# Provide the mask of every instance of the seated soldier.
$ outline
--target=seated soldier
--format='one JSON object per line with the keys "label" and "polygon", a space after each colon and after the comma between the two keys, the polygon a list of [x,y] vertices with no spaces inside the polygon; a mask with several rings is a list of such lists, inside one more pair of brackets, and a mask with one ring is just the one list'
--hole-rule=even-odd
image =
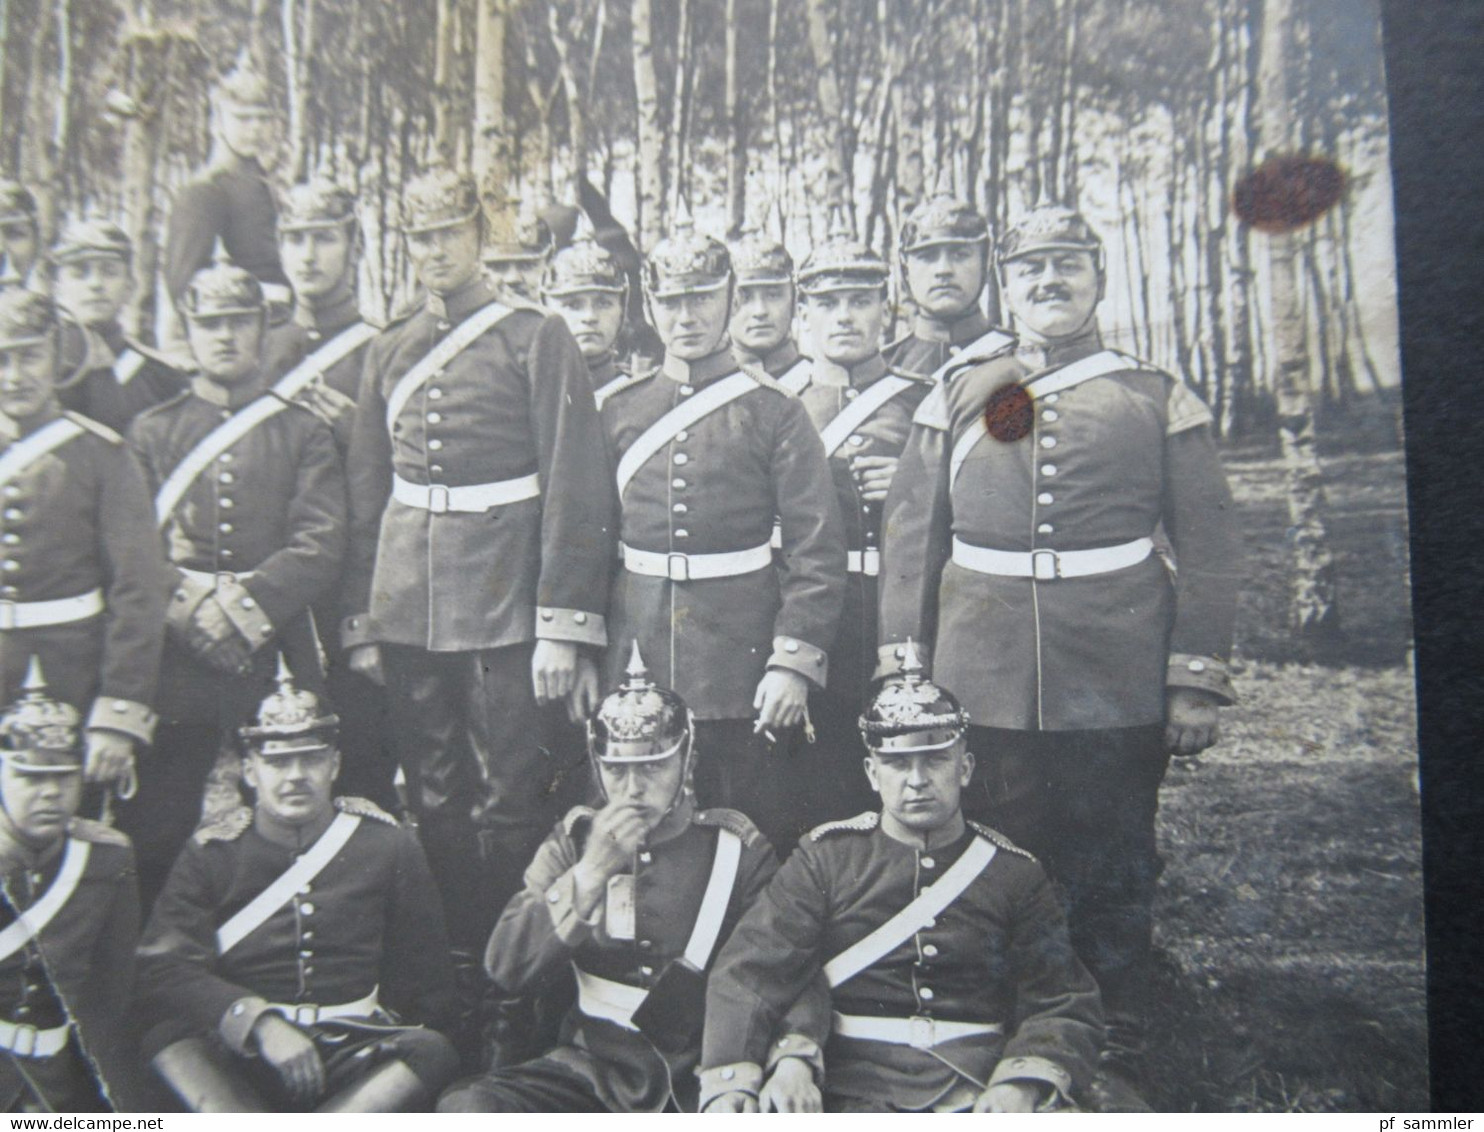
{"label": "seated soldier", "polygon": [[[901,677],[877,691],[860,723],[867,750],[866,773],[884,809],[820,826],[807,836],[730,936],[709,982],[701,1075],[703,1111],[817,1111],[821,1103],[831,1111],[1045,1111],[1066,1107],[1091,1077],[1104,1032],[1097,987],[1074,954],[1055,895],[1037,861],[994,831],[963,819],[959,797],[974,767],[963,737],[968,720],[953,696],[926,680],[909,643]],[[776,1056],[783,1012],[822,971],[832,989],[833,1020],[828,1033],[801,1032],[826,1046],[822,1096],[816,1068],[797,1056]],[[777,1065],[764,1085],[764,1058],[771,1053]]]}
{"label": "seated soldier", "polygon": [[140,921],[132,851],[127,838],[101,824],[75,817],[81,796],[83,763],[79,712],[47,695],[40,664],[33,657],[21,698],[0,719],[0,986],[0,1112],[128,1111],[139,1107],[123,1024]]}
{"label": "seated soldier", "polygon": [[334,747],[336,716],[324,714],[315,695],[297,688],[281,663],[277,690],[262,703],[256,726],[244,726],[243,780],[257,793],[255,808],[239,807],[200,829],[176,862],[149,920],[139,952],[139,1014],[153,1067],[191,1111],[414,1111],[425,1107],[457,1070],[452,1044],[434,1028],[452,1013],[452,977],[442,916],[429,868],[414,835],[364,798],[330,798],[341,755]]}
{"label": "seated soldier", "polygon": [[[525,885],[505,910],[489,941],[484,962],[491,977],[505,994],[534,994],[570,964],[576,976],[577,1002],[565,1019],[560,1043],[543,1057],[461,1082],[443,1095],[440,1112],[693,1111],[706,970],[715,949],[778,868],[772,848],[744,815],[727,809],[696,810],[691,789],[694,725],[682,698],[652,683],[635,644],[626,682],[604,700],[589,728],[589,753],[605,804],[598,810],[575,807],[548,837],[525,875]],[[828,1017],[822,980],[799,994],[800,1028],[823,1029]]]}

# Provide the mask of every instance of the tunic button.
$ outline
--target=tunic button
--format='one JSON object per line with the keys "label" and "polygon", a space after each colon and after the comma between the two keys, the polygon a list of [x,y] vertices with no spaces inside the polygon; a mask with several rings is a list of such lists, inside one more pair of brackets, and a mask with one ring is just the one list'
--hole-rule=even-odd
{"label": "tunic button", "polygon": [[922,867],[926,869],[933,869],[936,863],[934,858],[925,855],[920,862]]}
{"label": "tunic button", "polygon": [[19,496],[20,490],[18,486],[13,484],[5,485],[4,494],[7,498],[15,498]]}
{"label": "tunic button", "polygon": [[303,969],[303,974],[306,978],[313,975],[314,969],[312,965],[305,965]]}
{"label": "tunic button", "polygon": [[689,439],[689,434],[687,430],[682,430],[677,432],[674,439],[678,442],[683,443]]}
{"label": "tunic button", "polygon": [[1040,445],[1046,449],[1054,449],[1057,445],[1057,438],[1053,436],[1044,436],[1040,441]]}
{"label": "tunic button", "polygon": [[648,851],[640,852],[638,860],[642,863],[648,863],[652,861],[652,853]]}
{"label": "tunic button", "polygon": [[117,713],[125,713],[129,710],[129,706],[128,702],[121,700],[115,700],[112,705],[112,710]]}
{"label": "tunic button", "polygon": [[674,537],[679,538],[685,538],[689,537],[689,532],[685,529],[677,529],[674,533]]}
{"label": "tunic button", "polygon": [[939,949],[933,944],[926,944],[923,948],[923,956],[930,958],[935,958],[939,953]]}
{"label": "tunic button", "polygon": [[233,1004],[231,1008],[231,1013],[235,1016],[241,1016],[245,1011],[245,1007],[241,1002]]}
{"label": "tunic button", "polygon": [[640,940],[638,945],[641,950],[648,951],[652,949],[653,945],[652,941],[647,939]]}
{"label": "tunic button", "polygon": [[306,930],[302,932],[302,939],[307,942],[313,939],[315,934],[313,930]]}
{"label": "tunic button", "polygon": [[219,506],[223,509],[232,509],[235,505],[233,500],[228,497],[224,497],[219,500]]}
{"label": "tunic button", "polygon": [[15,559],[5,559],[3,563],[3,569],[7,572],[14,572],[20,569],[20,565]]}
{"label": "tunic button", "polygon": [[688,463],[689,459],[688,454],[681,452],[674,455],[673,460],[676,465],[682,466]]}
{"label": "tunic button", "polygon": [[574,623],[581,625],[586,624],[588,620],[588,613],[581,611],[579,611],[574,614]]}
{"label": "tunic button", "polygon": [[853,387],[846,390],[845,395],[848,400],[853,400],[859,396],[859,391]]}
{"label": "tunic button", "polygon": [[452,324],[445,320],[439,320],[436,324],[437,329],[440,331],[446,331],[450,329]]}
{"label": "tunic button", "polygon": [[21,510],[17,508],[6,508],[3,513],[4,519],[12,521],[21,519],[23,514]]}
{"label": "tunic button", "polygon": [[255,601],[250,597],[244,597],[240,603],[243,609],[253,609],[255,606]]}
{"label": "tunic button", "polygon": [[861,446],[865,444],[866,438],[859,434],[855,434],[849,437],[849,443],[853,446]]}
{"label": "tunic button", "polygon": [[793,640],[789,640],[784,642],[784,651],[793,654],[798,653],[800,649],[800,646],[798,642]]}
{"label": "tunic button", "polygon": [[785,1048],[789,1045],[789,1040],[787,1037],[779,1038],[777,1045],[781,1048]]}
{"label": "tunic button", "polygon": [[427,421],[434,424],[441,423],[442,417],[440,413],[436,412],[431,412],[427,414]]}
{"label": "tunic button", "polygon": [[13,532],[6,532],[3,537],[3,542],[7,545],[17,545],[21,538]]}
{"label": "tunic button", "polygon": [[685,514],[689,511],[687,505],[683,503],[676,503],[672,509],[675,514]]}
{"label": "tunic button", "polygon": [[444,394],[440,387],[433,387],[428,390],[427,396],[430,400],[440,400]]}
{"label": "tunic button", "polygon": [[542,620],[548,622],[552,621],[554,618],[554,612],[551,610],[542,610],[540,615]]}
{"label": "tunic button", "polygon": [[229,471],[224,471],[218,475],[219,483],[231,485],[235,479],[235,477],[233,473]]}
{"label": "tunic button", "polygon": [[232,534],[234,530],[233,524],[226,522],[219,523],[219,531],[224,534]]}
{"label": "tunic button", "polygon": [[313,956],[313,951],[305,949],[298,952],[301,959],[311,959]]}
{"label": "tunic button", "polygon": [[429,471],[431,475],[440,475],[443,473],[444,469],[442,465],[435,464],[430,466]]}
{"label": "tunic button", "polygon": [[1056,410],[1050,409],[1045,409],[1042,414],[1042,420],[1049,423],[1059,420],[1059,414]]}
{"label": "tunic button", "polygon": [[682,396],[688,396],[694,393],[694,387],[689,384],[682,384],[679,391]]}
{"label": "tunic button", "polygon": [[219,462],[223,464],[229,464],[233,462],[234,456],[232,452],[224,452],[219,458]]}
{"label": "tunic button", "polygon": [[932,1001],[934,997],[934,993],[932,989],[927,987],[922,987],[919,993],[922,1001]]}
{"label": "tunic button", "polygon": [[559,901],[560,897],[558,893],[554,891],[549,891],[546,898],[548,903],[555,904]]}
{"label": "tunic button", "polygon": [[653,967],[649,966],[641,966],[640,971],[641,975],[647,978],[652,977],[654,973]]}
{"label": "tunic button", "polygon": [[1056,404],[1059,400],[1059,394],[1053,393],[1046,396],[1043,400],[1048,404]]}
{"label": "tunic button", "polygon": [[1199,673],[1204,672],[1207,666],[1203,661],[1196,659],[1188,662],[1188,670],[1194,673]]}
{"label": "tunic button", "polygon": [[442,449],[444,443],[439,439],[435,438],[428,441],[428,447],[430,450],[437,451]]}
{"label": "tunic button", "polygon": [[1043,505],[1051,505],[1054,501],[1054,497],[1052,493],[1048,492],[1043,492],[1037,495],[1036,503]]}
{"label": "tunic button", "polygon": [[1056,476],[1058,469],[1055,464],[1048,463],[1041,466],[1041,471],[1044,476]]}
{"label": "tunic button", "polygon": [[725,1080],[732,1080],[735,1076],[735,1070],[731,1067],[726,1067],[721,1070],[721,1077]]}
{"label": "tunic button", "polygon": [[682,478],[676,478],[672,480],[672,487],[677,490],[684,490],[687,486],[687,481]]}
{"label": "tunic button", "polygon": [[12,585],[0,586],[0,597],[13,599],[19,596],[19,592],[18,588]]}
{"label": "tunic button", "polygon": [[1037,532],[1041,534],[1049,534],[1054,532],[1053,524],[1047,523],[1040,523],[1037,528]]}
{"label": "tunic button", "polygon": [[299,909],[301,914],[307,916],[314,914],[315,908],[311,902],[306,901],[300,905]]}

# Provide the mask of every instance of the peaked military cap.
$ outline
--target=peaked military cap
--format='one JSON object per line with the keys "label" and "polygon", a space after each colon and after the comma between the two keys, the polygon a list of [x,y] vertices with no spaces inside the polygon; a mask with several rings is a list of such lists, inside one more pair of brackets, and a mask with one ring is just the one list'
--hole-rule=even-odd
{"label": "peaked military cap", "polygon": [[11,349],[45,340],[58,326],[58,310],[50,298],[16,285],[0,290],[0,349]]}
{"label": "peaked military cap", "polygon": [[646,259],[644,277],[646,289],[653,298],[662,298],[717,290],[727,285],[732,278],[730,254],[724,244],[713,238],[695,231],[688,213],[682,213],[671,235],[657,244]]}
{"label": "peaked military cap", "polygon": [[404,190],[400,207],[400,226],[403,232],[411,234],[453,227],[479,217],[481,208],[476,182],[471,175],[444,168],[437,168],[414,178]]}
{"label": "peaked military cap", "polygon": [[284,659],[280,653],[275,689],[261,702],[255,724],[240,727],[238,732],[248,749],[268,759],[330,748],[339,726],[338,716],[324,709],[314,692],[297,687]]}
{"label": "peaked military cap", "polygon": [[313,229],[352,226],[356,223],[356,198],[353,193],[328,178],[317,177],[293,186],[283,194],[279,207],[278,228],[280,233]]}
{"label": "peaked military cap", "polygon": [[231,261],[219,239],[213,263],[198,271],[191,279],[179,301],[180,310],[188,319],[263,312],[267,308],[262,286],[257,278]]}
{"label": "peaked military cap", "polygon": [[120,225],[104,218],[87,217],[73,219],[68,222],[51,248],[49,258],[55,264],[105,257],[116,257],[127,263],[131,262],[133,252],[132,241]]}
{"label": "peaked military cap", "polygon": [[793,282],[795,264],[790,254],[780,241],[763,232],[753,232],[745,234],[730,246],[729,253],[737,284],[784,284]]}
{"label": "peaked military cap", "polygon": [[651,678],[635,640],[626,672],[626,680],[603,700],[588,727],[589,751],[596,762],[609,765],[660,761],[681,753],[692,730],[690,714],[683,699],[673,691],[659,686]]}
{"label": "peaked military cap", "polygon": [[888,680],[872,697],[858,722],[866,747],[874,753],[906,753],[944,749],[950,746],[963,735],[969,723],[969,717],[953,695],[926,678],[915,648],[909,639],[906,646],[900,674]]}
{"label": "peaked military cap", "polygon": [[48,693],[40,663],[33,655],[22,688],[22,696],[0,716],[0,756],[11,769],[30,774],[65,774],[82,770],[81,716],[75,708],[52,698]]}
{"label": "peaked military cap", "polygon": [[1047,205],[1033,210],[1007,229],[999,242],[996,259],[1002,264],[1018,257],[1045,250],[1077,250],[1090,252],[1100,260],[1102,248],[1101,240],[1078,212],[1061,205]]}
{"label": "peaked military cap", "polygon": [[627,277],[621,265],[612,253],[591,240],[581,240],[557,252],[552,258],[544,275],[541,288],[543,295],[560,296],[592,291],[622,294],[627,291]]}
{"label": "peaked military cap", "polygon": [[899,242],[900,252],[907,253],[939,245],[989,243],[989,230],[987,221],[972,205],[956,197],[944,186],[914,208],[902,223]]}
{"label": "peaked military cap", "polygon": [[811,251],[799,271],[798,280],[801,292],[807,295],[880,286],[889,279],[890,271],[886,262],[868,246],[854,236],[842,213],[837,212],[825,241]]}
{"label": "peaked military cap", "polygon": [[35,222],[37,213],[37,204],[34,194],[25,186],[17,181],[6,179],[0,181],[0,224],[8,224],[27,220]]}
{"label": "peaked military cap", "polygon": [[492,217],[483,257],[486,262],[532,262],[543,259],[554,250],[555,242],[551,230],[545,221],[521,210],[518,202],[508,202],[506,207]]}

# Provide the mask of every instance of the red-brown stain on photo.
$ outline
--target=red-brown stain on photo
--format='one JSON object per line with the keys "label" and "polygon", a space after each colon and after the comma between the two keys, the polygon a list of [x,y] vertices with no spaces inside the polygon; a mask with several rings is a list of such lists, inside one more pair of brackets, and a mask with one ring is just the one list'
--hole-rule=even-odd
{"label": "red-brown stain on photo", "polygon": [[1319,218],[1339,201],[1345,189],[1346,178],[1342,169],[1331,159],[1302,155],[1284,155],[1268,159],[1239,180],[1233,192],[1233,210],[1242,221],[1261,231],[1281,234],[1301,228]]}
{"label": "red-brown stain on photo", "polygon": [[990,437],[1003,442],[1012,442],[1020,440],[1030,433],[1033,419],[1032,399],[1025,387],[1017,383],[1011,383],[996,389],[987,400],[984,412],[985,425]]}

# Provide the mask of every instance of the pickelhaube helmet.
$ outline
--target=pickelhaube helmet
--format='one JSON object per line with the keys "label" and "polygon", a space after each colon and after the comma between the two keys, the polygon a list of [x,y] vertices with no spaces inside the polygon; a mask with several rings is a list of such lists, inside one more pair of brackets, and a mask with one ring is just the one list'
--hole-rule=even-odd
{"label": "pickelhaube helmet", "polygon": [[932,195],[918,204],[903,221],[899,235],[899,249],[902,254],[946,244],[988,244],[990,235],[987,220],[972,205],[956,196],[952,187],[951,170],[945,169]]}
{"label": "pickelhaube helmet", "polygon": [[405,233],[412,234],[452,227],[479,217],[481,209],[477,185],[471,175],[440,166],[409,181],[403,193],[400,206],[400,228]]}
{"label": "pickelhaube helmet", "polygon": [[238,56],[232,69],[222,76],[214,91],[219,101],[240,106],[256,106],[271,107],[273,102],[270,84],[246,48]]}
{"label": "pickelhaube helmet", "polygon": [[616,257],[609,251],[590,239],[582,239],[558,251],[549,262],[542,281],[541,290],[543,295],[560,296],[596,291],[622,295],[627,292],[627,276]]}
{"label": "pickelhaube helmet", "polygon": [[75,708],[52,698],[48,693],[40,663],[33,655],[22,688],[23,695],[0,716],[0,757],[10,769],[31,774],[59,774],[74,773],[82,769],[81,716]]}
{"label": "pickelhaube helmet", "polygon": [[280,233],[321,228],[354,227],[356,220],[356,198],[353,193],[326,177],[317,177],[294,185],[283,194],[279,204],[278,229]]}
{"label": "pickelhaube helmet", "polygon": [[553,235],[545,221],[523,209],[518,200],[507,201],[505,207],[492,215],[483,255],[484,262],[515,262],[534,263],[550,255],[555,246]]}
{"label": "pickelhaube helmet", "polygon": [[180,310],[188,318],[196,318],[265,312],[266,302],[262,286],[256,277],[230,260],[222,243],[218,240],[213,263],[197,272],[191,279],[179,301]]}
{"label": "pickelhaube helmet", "polygon": [[872,752],[907,753],[945,749],[961,738],[969,724],[969,716],[953,695],[926,678],[914,646],[910,640],[906,643],[900,674],[889,679],[872,697],[858,723],[866,747]]}
{"label": "pickelhaube helmet", "polygon": [[59,317],[57,307],[50,298],[16,285],[0,289],[0,349],[13,349],[45,340],[58,327]]}
{"label": "pickelhaube helmet", "polygon": [[269,759],[292,754],[331,748],[339,726],[339,717],[325,709],[313,692],[297,687],[282,654],[280,654],[275,689],[261,702],[255,724],[239,728],[238,733],[247,749]]}
{"label": "pickelhaube helmet", "polygon": [[793,281],[795,264],[790,254],[781,242],[765,232],[755,231],[744,234],[729,247],[732,268],[738,285],[788,284]]}
{"label": "pickelhaube helmet", "polygon": [[1073,209],[1059,205],[1045,205],[1032,210],[1007,229],[1000,240],[997,250],[997,261],[1002,265],[1016,258],[1036,252],[1050,250],[1073,250],[1091,252],[1100,270],[1102,266],[1102,242],[1082,216]]}
{"label": "pickelhaube helmet", "polygon": [[657,762],[679,756],[683,761],[683,781],[688,783],[692,764],[694,721],[683,699],[673,691],[659,686],[652,680],[635,640],[624,682],[604,699],[587,726],[588,749],[600,790],[602,782],[598,769],[603,765]]}
{"label": "pickelhaube helmet", "polygon": [[16,180],[4,179],[0,181],[0,224],[8,224],[20,221],[36,221],[37,205],[34,194],[25,186]]}
{"label": "pickelhaube helmet", "polygon": [[682,211],[670,236],[657,243],[646,259],[644,267],[645,289],[652,298],[665,298],[686,294],[714,291],[728,285],[732,278],[730,254],[723,243],[695,230],[688,212]]}
{"label": "pickelhaube helmet", "polygon": [[869,247],[854,236],[842,211],[836,211],[826,240],[812,250],[799,270],[798,281],[800,291],[809,296],[835,291],[877,287],[885,283],[890,275],[889,265]]}
{"label": "pickelhaube helmet", "polygon": [[131,262],[133,251],[132,242],[121,226],[107,219],[95,217],[83,217],[68,221],[50,250],[49,257],[53,265],[105,257],[115,257],[127,263]]}

